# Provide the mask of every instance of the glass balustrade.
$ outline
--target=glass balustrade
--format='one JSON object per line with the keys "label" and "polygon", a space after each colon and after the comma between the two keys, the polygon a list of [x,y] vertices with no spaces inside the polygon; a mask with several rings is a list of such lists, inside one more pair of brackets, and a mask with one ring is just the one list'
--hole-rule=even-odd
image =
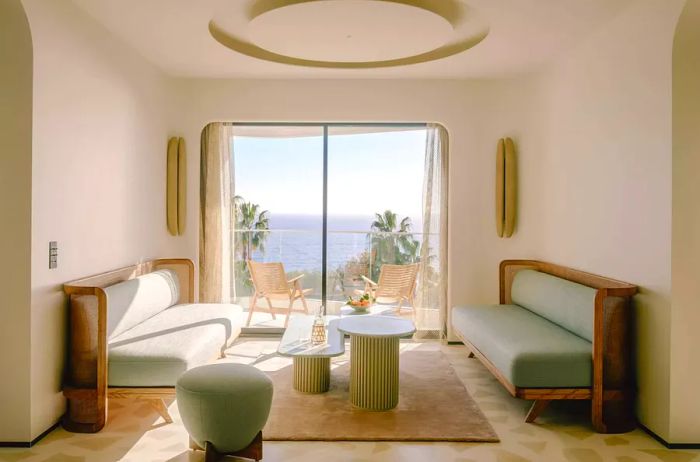
{"label": "glass balustrade", "polygon": [[[406,264],[424,261],[429,267],[429,272],[439,278],[436,253],[438,236],[430,236],[427,252],[421,252],[423,233],[348,231],[327,231],[327,295],[326,306],[327,314],[338,314],[348,297],[362,292],[365,287],[364,277],[377,281],[382,263]],[[322,304],[322,259],[322,239],[319,230],[302,230],[287,229],[283,230],[234,230],[235,268],[234,274],[235,302],[247,312],[253,292],[252,282],[245,261],[249,257],[258,262],[283,262],[288,279],[304,274],[301,287],[312,290],[306,295],[309,309],[312,313]],[[250,327],[281,327],[285,317],[278,314],[274,321],[269,313],[256,311]],[[272,300],[275,307],[285,307],[287,302],[283,300]],[[302,309],[301,301],[296,301],[295,308]],[[266,306],[266,300],[258,301],[259,306]],[[435,245],[430,244],[435,239]]]}

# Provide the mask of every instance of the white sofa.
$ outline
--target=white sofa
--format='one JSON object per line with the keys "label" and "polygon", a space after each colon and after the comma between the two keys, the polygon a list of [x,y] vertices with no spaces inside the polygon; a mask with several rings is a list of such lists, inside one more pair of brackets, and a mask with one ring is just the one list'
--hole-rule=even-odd
{"label": "white sofa", "polygon": [[108,308],[107,326],[108,344],[108,385],[122,387],[151,387],[174,386],[182,373],[191,368],[205,364],[222,355],[229,343],[239,335],[241,328],[241,307],[229,304],[179,303],[179,284],[177,274],[172,269],[162,269],[106,288]]}

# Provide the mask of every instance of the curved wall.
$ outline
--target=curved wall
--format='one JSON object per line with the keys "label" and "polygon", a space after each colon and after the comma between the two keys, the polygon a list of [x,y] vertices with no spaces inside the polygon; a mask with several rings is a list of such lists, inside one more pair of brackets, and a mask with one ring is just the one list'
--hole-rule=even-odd
{"label": "curved wall", "polygon": [[0,253],[2,260],[0,267],[0,357],[0,370],[3,374],[0,386],[0,442],[19,442],[30,440],[30,321],[31,233],[32,135],[32,100],[33,84],[32,39],[28,23],[20,0],[3,0],[0,4],[0,206],[1,226]]}
{"label": "curved wall", "polygon": [[27,20],[20,0],[6,0],[0,3],[0,103],[0,207],[1,225],[0,254],[3,260],[0,269],[0,368],[4,376],[0,382],[0,441],[27,441],[29,437],[30,405],[29,401],[30,365],[30,318],[32,151],[32,39]]}
{"label": "curved wall", "polygon": [[700,72],[700,0],[687,0],[676,30],[673,51],[673,196],[672,291],[671,342],[671,381],[670,385],[671,409],[670,441],[677,443],[700,443],[700,402],[697,391],[700,380],[700,361],[697,354],[700,349],[700,301],[698,289],[700,285],[700,208],[697,203],[700,196]]}

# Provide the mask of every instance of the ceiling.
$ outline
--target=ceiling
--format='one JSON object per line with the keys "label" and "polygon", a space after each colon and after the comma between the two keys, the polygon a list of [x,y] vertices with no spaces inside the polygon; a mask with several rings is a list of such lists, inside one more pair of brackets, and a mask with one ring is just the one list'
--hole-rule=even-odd
{"label": "ceiling", "polygon": [[[503,77],[533,71],[587,37],[603,24],[611,20],[634,0],[267,0],[72,0],[113,34],[128,44],[168,74],[179,77],[218,78],[478,78]],[[448,4],[469,13],[459,15],[445,9]]]}

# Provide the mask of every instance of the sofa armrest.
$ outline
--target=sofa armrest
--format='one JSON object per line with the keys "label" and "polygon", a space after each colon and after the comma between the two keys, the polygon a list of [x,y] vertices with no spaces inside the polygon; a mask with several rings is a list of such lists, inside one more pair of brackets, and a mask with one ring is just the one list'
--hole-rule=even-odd
{"label": "sofa armrest", "polygon": [[172,269],[177,275],[179,282],[180,297],[177,304],[191,303],[195,303],[195,284],[194,277],[195,273],[194,264],[190,259],[158,259],[153,261],[153,265],[154,269]]}

